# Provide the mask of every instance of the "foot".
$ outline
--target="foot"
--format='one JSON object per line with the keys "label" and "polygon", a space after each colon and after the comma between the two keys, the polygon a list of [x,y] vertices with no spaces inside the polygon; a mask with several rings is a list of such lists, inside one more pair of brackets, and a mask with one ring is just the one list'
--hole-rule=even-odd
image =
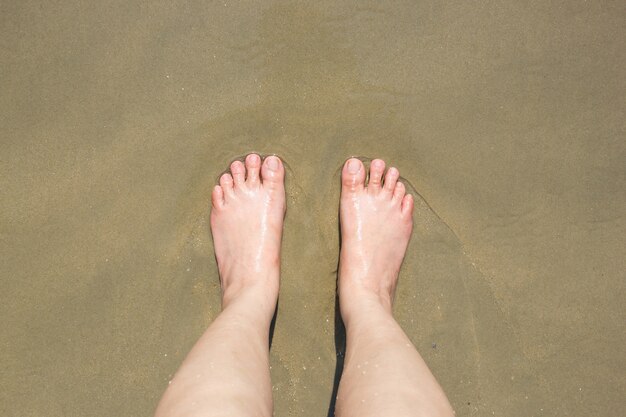
{"label": "foot", "polygon": [[266,157],[263,161],[258,154],[250,154],[245,159],[245,164],[237,160],[230,165],[230,173],[223,174],[212,193],[211,227],[222,289],[223,308],[243,293],[251,294],[262,297],[262,303],[275,308],[279,285],[280,251],[285,210],[284,168],[280,159],[275,156]]}
{"label": "foot", "polygon": [[379,159],[373,160],[370,167],[369,180],[365,185],[366,171],[364,165],[359,159],[351,158],[345,163],[342,173],[342,186],[340,203],[341,247],[339,277],[339,290],[341,307],[345,320],[350,311],[364,301],[379,302],[390,313],[399,272],[412,230],[413,197],[406,193],[404,185],[398,181],[399,171],[392,167],[385,172],[385,162]]}

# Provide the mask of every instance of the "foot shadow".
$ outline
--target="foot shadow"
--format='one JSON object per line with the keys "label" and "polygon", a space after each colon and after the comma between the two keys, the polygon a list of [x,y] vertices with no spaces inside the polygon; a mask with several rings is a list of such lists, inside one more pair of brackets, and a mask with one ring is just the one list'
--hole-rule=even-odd
{"label": "foot shadow", "polygon": [[[334,376],[333,386],[327,414],[327,417],[334,417],[338,391],[343,370],[346,350],[346,331],[344,323],[341,316],[338,285],[339,275],[339,262],[335,271],[336,277],[335,303],[334,322],[334,338],[336,357],[336,366]],[[338,247],[340,253],[341,245],[342,240],[340,223],[338,221],[337,225]],[[341,188],[341,179],[340,174],[343,164],[335,171],[335,176]],[[337,213],[337,220],[340,216],[340,213]]]}
{"label": "foot shadow", "polygon": [[278,314],[278,310],[279,298],[278,298],[275,310],[270,324],[269,333],[269,349],[271,350],[274,333]]}
{"label": "foot shadow", "polygon": [[335,409],[338,390],[343,369],[344,363],[346,344],[346,333],[345,326],[341,318],[338,295],[335,296],[335,310],[334,333],[336,357],[336,366],[334,378],[333,388],[328,410],[327,417],[335,417]]}

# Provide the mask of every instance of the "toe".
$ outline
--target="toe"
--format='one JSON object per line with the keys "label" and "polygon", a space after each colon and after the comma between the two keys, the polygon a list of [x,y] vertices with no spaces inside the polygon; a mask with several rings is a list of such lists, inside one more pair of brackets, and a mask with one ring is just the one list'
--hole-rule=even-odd
{"label": "toe", "polygon": [[370,169],[369,179],[368,186],[368,190],[372,191],[377,193],[381,188],[383,175],[385,168],[385,162],[379,159],[375,159],[371,162]]}
{"label": "toe", "polygon": [[245,185],[245,168],[244,164],[240,161],[235,161],[230,165],[230,170],[234,181],[234,185],[236,188]]}
{"label": "toe", "polygon": [[254,187],[258,186],[260,183],[260,176],[261,159],[258,154],[249,154],[245,160],[245,166],[247,175],[246,180],[247,185]]}
{"label": "toe", "polygon": [[284,182],[284,167],[281,160],[276,156],[267,156],[263,162],[261,169],[261,173],[263,184],[264,186],[272,188],[282,186]]}
{"label": "toe", "polygon": [[217,209],[222,208],[224,204],[224,192],[221,186],[220,185],[216,185],[213,190],[212,193],[211,199],[213,207]]}
{"label": "toe", "polygon": [[342,172],[342,185],[343,191],[348,191],[355,192],[363,190],[364,186],[365,178],[365,169],[362,162],[355,158],[350,158],[345,162]]}
{"label": "toe", "polygon": [[400,182],[397,182],[393,192],[393,199],[397,201],[401,201],[405,195],[406,192],[404,184]]}
{"label": "toe", "polygon": [[401,207],[401,209],[402,215],[406,216],[410,216],[412,214],[414,203],[413,197],[411,194],[406,194],[402,200]]}
{"label": "toe", "polygon": [[229,196],[233,194],[233,186],[234,182],[232,176],[228,173],[224,173],[220,178],[219,184],[223,191],[224,195]]}
{"label": "toe", "polygon": [[399,170],[394,167],[390,167],[385,176],[383,190],[390,195],[392,195],[396,186],[399,175]]}

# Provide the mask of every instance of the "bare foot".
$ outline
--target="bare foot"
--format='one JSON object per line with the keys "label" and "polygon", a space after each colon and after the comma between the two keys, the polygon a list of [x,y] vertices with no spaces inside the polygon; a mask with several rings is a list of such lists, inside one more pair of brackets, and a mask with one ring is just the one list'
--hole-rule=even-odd
{"label": "bare foot", "polygon": [[413,197],[405,192],[404,184],[398,182],[399,172],[396,168],[389,168],[383,178],[386,163],[379,159],[373,160],[370,167],[369,183],[365,185],[366,171],[362,161],[351,157],[344,166],[342,173],[342,186],[340,203],[341,247],[339,277],[339,291],[344,321],[353,307],[364,299],[378,300],[390,313],[399,272],[412,230]]}
{"label": "bare foot", "polygon": [[280,251],[285,210],[284,168],[280,159],[275,156],[269,156],[262,161],[258,154],[249,154],[245,160],[245,164],[239,161],[232,162],[229,173],[223,174],[212,193],[211,227],[222,288],[223,309],[240,293],[247,292],[262,297],[259,301],[271,308],[275,307],[279,284]]}

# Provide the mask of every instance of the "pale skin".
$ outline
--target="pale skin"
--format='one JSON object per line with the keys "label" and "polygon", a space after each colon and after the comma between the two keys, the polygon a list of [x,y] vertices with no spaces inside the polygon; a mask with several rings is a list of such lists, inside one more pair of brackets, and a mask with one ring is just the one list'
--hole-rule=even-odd
{"label": "pale skin", "polygon": [[[244,162],[234,161],[212,192],[211,226],[222,289],[222,311],[197,342],[172,380],[157,408],[155,417],[271,416],[273,410],[269,363],[269,328],[278,299],[282,229],[285,210],[284,165],[276,155],[262,159],[259,155],[249,154]],[[363,416],[450,416],[455,415],[444,393],[421,357],[392,315],[393,298],[400,268],[412,231],[413,200],[399,180],[399,171],[394,168],[385,169],[385,163],[378,159],[371,162],[369,180],[366,185],[366,169],[358,159],[350,158],[343,167],[340,215],[342,241],[338,284],[341,314],[346,326],[347,350],[335,411],[338,417]]]}

